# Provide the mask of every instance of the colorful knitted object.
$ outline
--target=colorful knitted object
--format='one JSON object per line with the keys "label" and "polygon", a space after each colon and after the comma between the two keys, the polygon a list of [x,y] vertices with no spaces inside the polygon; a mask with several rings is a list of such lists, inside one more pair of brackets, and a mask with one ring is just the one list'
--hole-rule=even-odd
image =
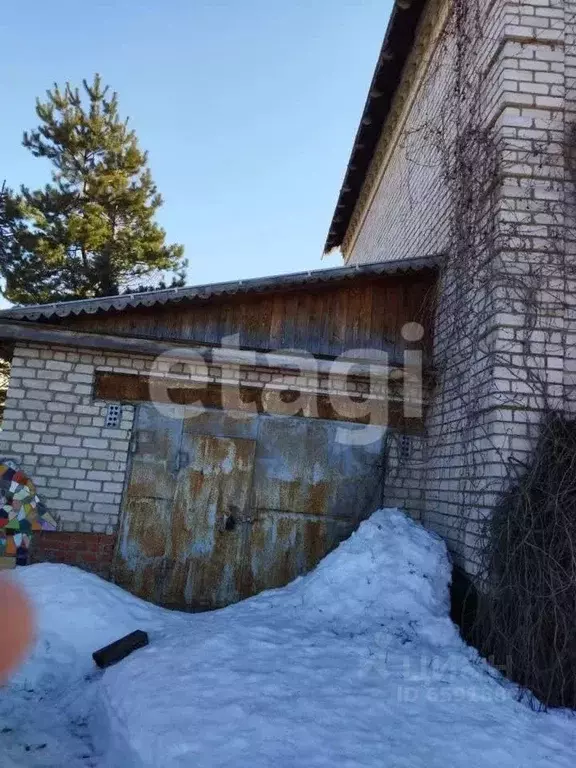
{"label": "colorful knitted object", "polygon": [[36,531],[57,529],[57,523],[38,496],[34,484],[23,471],[15,469],[6,463],[0,463],[0,556],[25,557],[30,545],[32,535]]}

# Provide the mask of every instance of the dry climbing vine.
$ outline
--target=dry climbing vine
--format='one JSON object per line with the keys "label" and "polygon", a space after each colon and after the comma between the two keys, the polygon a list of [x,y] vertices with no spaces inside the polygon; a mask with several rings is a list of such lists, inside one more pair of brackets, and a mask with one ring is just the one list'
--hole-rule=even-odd
{"label": "dry climbing vine", "polygon": [[[480,608],[474,636],[481,650],[545,705],[576,706],[576,631],[571,630],[576,599],[576,528],[574,514],[576,487],[576,429],[570,421],[575,387],[562,368],[571,355],[571,320],[576,311],[575,204],[573,190],[576,174],[574,129],[553,115],[547,128],[537,115],[507,124],[494,92],[502,87],[500,31],[491,38],[491,16],[497,5],[476,0],[450,0],[450,11],[422,89],[442,88],[442,108],[423,116],[412,132],[433,146],[438,165],[438,185],[447,196],[449,216],[438,304],[435,359],[441,378],[429,412],[430,435],[422,471],[428,516],[439,503],[452,509],[450,532],[457,558],[473,566],[480,591]],[[448,499],[433,492],[439,472],[450,489]]]}

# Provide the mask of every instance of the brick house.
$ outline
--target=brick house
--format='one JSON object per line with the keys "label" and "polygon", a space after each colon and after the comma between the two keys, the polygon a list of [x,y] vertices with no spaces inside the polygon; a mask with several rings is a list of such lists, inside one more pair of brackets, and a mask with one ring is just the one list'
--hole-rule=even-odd
{"label": "brick house", "polygon": [[425,253],[443,254],[434,337],[433,362],[439,381],[427,415],[425,437],[415,439],[411,455],[388,474],[387,501],[403,506],[446,539],[457,563],[473,574],[478,566],[478,522],[493,509],[512,462],[529,461],[543,410],[552,407],[566,414],[573,413],[576,333],[574,303],[575,273],[574,122],[576,115],[576,4],[570,0],[397,0],[379,57],[326,243],[326,252],[340,247],[347,265],[420,257]]}
{"label": "brick house", "polygon": [[[142,595],[167,604],[209,608],[281,583],[310,567],[376,505],[397,503],[446,538],[456,563],[472,574],[477,566],[478,518],[490,512],[505,483],[510,459],[528,460],[544,407],[572,412],[575,361],[574,295],[573,115],[576,110],[575,3],[570,0],[396,0],[326,242],[326,251],[341,248],[347,267],[308,274],[0,312],[0,337],[14,356],[0,450],[29,472],[61,521],[61,531],[40,536],[33,556],[93,566]],[[356,406],[372,403],[376,427],[387,428],[368,445],[338,445],[335,430],[366,425]],[[156,387],[169,380],[174,408],[202,406],[203,416],[187,427],[170,413]],[[414,359],[424,361],[421,389],[406,386]],[[265,402],[265,391],[301,393],[293,411],[283,396]],[[253,407],[248,419],[235,419],[249,402]],[[224,472],[234,455],[239,472]],[[362,360],[349,352],[363,348]]]}
{"label": "brick house", "polygon": [[[429,377],[405,396],[403,374],[411,370],[415,353],[429,367],[433,305],[437,272],[434,259],[428,258],[243,281],[6,310],[0,316],[0,336],[13,361],[0,440],[0,453],[32,477],[48,508],[60,517],[59,531],[39,533],[33,540],[32,559],[66,562],[94,570],[142,596],[166,605],[201,609],[221,606],[267,588],[283,585],[311,567],[382,503],[390,437],[422,432],[422,409]],[[416,322],[421,330],[415,342],[407,331]]]}

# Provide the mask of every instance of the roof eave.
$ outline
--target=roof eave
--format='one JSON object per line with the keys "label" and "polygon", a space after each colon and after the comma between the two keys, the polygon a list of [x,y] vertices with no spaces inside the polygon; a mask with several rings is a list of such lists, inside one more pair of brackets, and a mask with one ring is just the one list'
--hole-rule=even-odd
{"label": "roof eave", "polygon": [[417,27],[427,0],[396,0],[393,8],[354,142],[324,248],[324,254],[341,246],[344,240],[355,207],[399,84],[406,61],[412,48]]}
{"label": "roof eave", "polygon": [[365,277],[419,272],[437,268],[440,258],[435,255],[414,259],[408,259],[353,266],[348,266],[245,280],[138,293],[92,299],[63,302],[51,304],[16,307],[0,311],[0,319],[14,319],[35,321],[122,310],[132,308],[166,305],[183,301],[205,301],[213,298],[294,289],[304,286],[312,286]]}

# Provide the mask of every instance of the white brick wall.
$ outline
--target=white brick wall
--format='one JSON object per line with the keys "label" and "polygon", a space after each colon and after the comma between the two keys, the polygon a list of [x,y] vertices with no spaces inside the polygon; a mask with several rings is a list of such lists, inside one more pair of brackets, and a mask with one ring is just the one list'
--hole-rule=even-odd
{"label": "white brick wall", "polygon": [[[467,311],[457,304],[458,266],[444,275],[436,332],[435,364],[441,381],[427,419],[428,437],[411,461],[403,462],[392,454],[393,480],[387,487],[390,502],[402,503],[447,539],[457,560],[471,571],[475,570],[477,520],[489,512],[501,487],[508,457],[526,458],[532,448],[544,392],[553,404],[576,411],[576,279],[575,134],[576,92],[576,0],[488,0],[480,4],[479,26],[471,27],[472,59],[483,76],[481,108],[498,150],[500,182],[489,216],[495,228],[489,291],[470,290]],[[415,51],[426,71],[406,92],[410,66],[395,101],[410,105],[391,156],[375,176],[380,179],[369,204],[364,209],[359,230],[345,239],[349,263],[362,263],[451,250],[456,206],[442,170],[442,149],[451,147],[450,104],[454,82],[455,48],[451,37],[422,50],[422,42],[441,13],[433,0],[425,13]],[[511,275],[519,275],[517,296],[510,293]],[[382,141],[391,140],[386,134],[399,129],[388,124]],[[531,284],[537,288],[528,300],[524,289]],[[526,307],[538,309],[528,324]],[[416,477],[423,492],[417,498]]]}
{"label": "white brick wall", "polygon": [[[437,115],[440,125],[444,100],[452,75],[441,52],[431,55],[431,62],[409,62],[407,69],[418,73],[413,77],[422,79],[422,85],[400,131],[391,130],[382,137],[379,150],[389,156],[383,176],[370,202],[364,209],[357,237],[347,244],[347,255],[349,263],[364,263],[415,257],[442,252],[447,244],[449,218],[447,192],[440,183],[442,159],[436,143],[430,135],[430,115]],[[422,24],[424,28],[434,24],[433,17],[440,3],[432,1],[429,13]],[[392,113],[401,112],[408,94],[399,91]],[[417,48],[411,57],[425,59],[430,53]],[[377,152],[372,171],[377,173],[381,152]]]}
{"label": "white brick wall", "polygon": [[128,457],[129,440],[133,417],[133,406],[124,406],[119,429],[105,429],[106,403],[92,400],[93,375],[98,364],[106,360],[93,352],[19,345],[15,350],[0,440],[0,456],[11,458],[32,477],[49,508],[60,516],[62,530],[88,532],[113,533],[117,524]]}

